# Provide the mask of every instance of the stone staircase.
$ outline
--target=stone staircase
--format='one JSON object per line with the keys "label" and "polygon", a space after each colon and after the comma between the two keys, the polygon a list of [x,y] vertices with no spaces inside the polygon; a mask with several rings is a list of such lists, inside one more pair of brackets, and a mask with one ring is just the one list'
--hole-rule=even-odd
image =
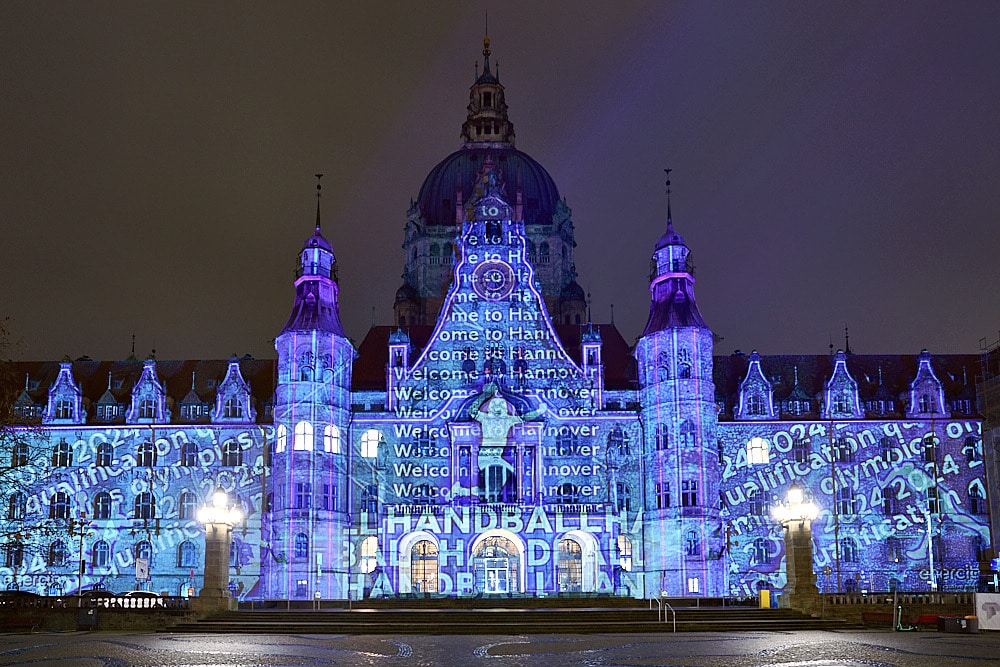
{"label": "stone staircase", "polygon": [[[367,601],[350,609],[290,610],[279,608],[245,610],[218,614],[202,620],[183,622],[160,632],[283,634],[512,635],[613,633],[661,633],[674,631],[674,616],[667,610],[665,622],[659,621],[657,608],[649,609],[649,602],[609,599],[514,599],[463,600],[448,599]],[[787,609],[759,609],[751,607],[675,607],[676,632],[712,632],[852,629],[858,627],[842,620],[818,619]]]}

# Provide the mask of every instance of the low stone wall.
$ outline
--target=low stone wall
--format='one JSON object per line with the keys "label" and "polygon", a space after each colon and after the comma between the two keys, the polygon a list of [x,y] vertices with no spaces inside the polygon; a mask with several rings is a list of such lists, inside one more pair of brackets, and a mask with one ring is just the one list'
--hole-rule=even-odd
{"label": "low stone wall", "polygon": [[963,616],[975,614],[974,593],[902,593],[894,595],[890,593],[874,593],[872,594],[821,594],[821,608],[815,612],[826,618],[838,618],[854,623],[863,623],[870,627],[893,628],[894,613],[897,606],[902,607],[902,616],[904,624],[916,624],[918,620],[925,621],[932,616]]}
{"label": "low stone wall", "polygon": [[72,596],[63,598],[57,597],[41,597],[0,601],[0,632],[63,631],[90,630],[133,630],[150,631],[167,627],[196,616],[187,599],[167,597],[112,597],[81,600]]}

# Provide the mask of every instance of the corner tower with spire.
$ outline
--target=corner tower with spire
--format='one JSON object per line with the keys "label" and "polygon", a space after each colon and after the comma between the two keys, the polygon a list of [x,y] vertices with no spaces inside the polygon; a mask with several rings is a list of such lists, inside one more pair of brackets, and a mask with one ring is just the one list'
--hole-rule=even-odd
{"label": "corner tower with spire", "polygon": [[274,436],[271,444],[272,474],[265,504],[270,510],[270,521],[263,527],[269,553],[262,556],[262,578],[269,597],[310,597],[317,592],[325,598],[345,598],[347,562],[343,547],[349,528],[348,512],[347,435],[350,423],[351,366],[356,353],[342,326],[339,312],[336,261],[332,246],[321,231],[319,174],[317,177],[316,227],[300,253],[292,312],[275,342],[278,359],[274,414]]}
{"label": "corner tower with spire", "polygon": [[654,248],[651,266],[651,302],[648,322],[634,352],[638,363],[639,390],[646,460],[645,499],[648,520],[645,544],[647,572],[661,572],[660,589],[696,595],[724,595],[724,575],[719,557],[724,541],[720,534],[719,469],[716,442],[717,413],[713,377],[713,334],[702,317],[695,300],[693,271],[688,247],[673,227],[669,170],[667,174],[667,229]]}

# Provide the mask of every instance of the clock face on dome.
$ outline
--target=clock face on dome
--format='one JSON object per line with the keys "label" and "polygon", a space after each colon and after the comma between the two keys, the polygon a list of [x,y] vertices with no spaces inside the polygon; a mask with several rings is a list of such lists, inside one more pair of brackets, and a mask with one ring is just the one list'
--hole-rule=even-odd
{"label": "clock face on dome", "polygon": [[474,271],[474,279],[472,283],[473,290],[481,297],[488,300],[499,300],[509,296],[514,286],[514,271],[506,262],[495,260],[482,262]]}

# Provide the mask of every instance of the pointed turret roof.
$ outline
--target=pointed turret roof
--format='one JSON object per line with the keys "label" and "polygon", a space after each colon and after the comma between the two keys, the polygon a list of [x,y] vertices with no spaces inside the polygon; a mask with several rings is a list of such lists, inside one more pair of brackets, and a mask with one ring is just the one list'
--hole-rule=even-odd
{"label": "pointed turret roof", "polygon": [[[657,242],[653,255],[653,266],[650,289],[652,293],[649,318],[643,336],[669,328],[684,327],[699,327],[708,328],[698,308],[693,289],[694,279],[689,261],[689,251],[682,237],[674,230],[670,200],[670,178],[666,181],[667,191],[667,222],[666,231]],[[666,169],[668,177],[671,170]]]}

